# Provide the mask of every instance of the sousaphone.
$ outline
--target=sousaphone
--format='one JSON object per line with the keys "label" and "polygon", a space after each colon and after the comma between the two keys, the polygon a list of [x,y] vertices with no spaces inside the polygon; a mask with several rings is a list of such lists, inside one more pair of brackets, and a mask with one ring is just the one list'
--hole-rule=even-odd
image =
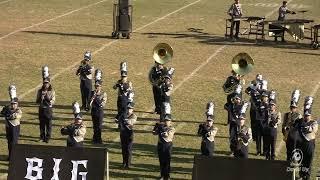
{"label": "sousaphone", "polygon": [[245,75],[249,73],[253,70],[254,66],[254,61],[252,57],[248,54],[244,52],[237,54],[232,60],[232,65],[231,63],[232,69],[232,70],[236,72],[237,74],[241,75]]}
{"label": "sousaphone", "polygon": [[[249,73],[253,70],[254,66],[254,61],[252,57],[248,54],[243,52],[238,54],[232,59],[231,66],[233,71],[237,74],[241,76],[243,76]],[[223,89],[226,94],[232,94],[237,89],[240,82],[238,83],[230,84],[226,82],[225,82],[223,86]]]}
{"label": "sousaphone", "polygon": [[165,64],[172,60],[173,54],[173,50],[171,46],[165,43],[160,43],[156,45],[153,50],[153,57],[156,62],[160,64]]}
{"label": "sousaphone", "polygon": [[[169,44],[165,43],[160,43],[156,45],[153,50],[153,58],[156,63],[164,65],[165,64],[171,61],[173,56],[173,49]],[[151,84],[154,84],[158,82],[154,82],[152,78],[151,79],[152,73],[152,68],[149,72],[149,80]]]}

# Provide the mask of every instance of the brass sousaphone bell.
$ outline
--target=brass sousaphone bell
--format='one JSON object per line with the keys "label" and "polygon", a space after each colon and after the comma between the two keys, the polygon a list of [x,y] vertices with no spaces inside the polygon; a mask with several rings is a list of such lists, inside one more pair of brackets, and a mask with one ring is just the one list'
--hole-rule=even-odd
{"label": "brass sousaphone bell", "polygon": [[165,64],[170,61],[172,60],[173,54],[173,50],[171,46],[165,43],[160,43],[156,45],[153,50],[153,57],[156,62],[160,64]]}
{"label": "brass sousaphone bell", "polygon": [[[245,75],[252,71],[254,67],[254,60],[246,53],[243,52],[238,54],[232,59],[232,65],[231,63],[232,70],[236,73],[241,76]],[[228,81],[224,83],[223,88],[225,94],[232,94],[237,88],[239,84],[239,83],[230,84]]]}
{"label": "brass sousaphone bell", "polygon": [[236,72],[236,73],[240,75],[244,75],[247,74],[253,70],[254,66],[254,61],[250,55],[246,53],[243,52],[238,54],[232,59],[232,65],[231,63],[232,69],[232,70]]}
{"label": "brass sousaphone bell", "polygon": [[[162,64],[162,65],[167,63],[172,60],[173,54],[173,50],[171,46],[169,44],[165,43],[160,43],[156,45],[153,50],[153,58],[156,63]],[[149,80],[151,84],[158,84],[158,82],[154,82],[154,80],[152,78],[152,69],[150,69],[149,74]]]}

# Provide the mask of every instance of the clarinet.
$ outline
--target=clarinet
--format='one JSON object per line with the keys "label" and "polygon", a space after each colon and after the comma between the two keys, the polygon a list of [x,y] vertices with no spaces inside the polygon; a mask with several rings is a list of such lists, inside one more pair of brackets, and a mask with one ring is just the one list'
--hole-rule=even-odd
{"label": "clarinet", "polygon": [[90,102],[89,104],[92,108],[92,104],[97,95],[97,91],[95,90]]}

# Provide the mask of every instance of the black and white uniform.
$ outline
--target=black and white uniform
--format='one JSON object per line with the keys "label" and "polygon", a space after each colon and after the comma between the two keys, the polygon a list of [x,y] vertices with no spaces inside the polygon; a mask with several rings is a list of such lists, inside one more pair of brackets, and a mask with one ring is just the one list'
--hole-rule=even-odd
{"label": "black and white uniform", "polygon": [[163,124],[156,124],[156,125],[153,130],[153,134],[159,136],[157,148],[160,165],[160,171],[161,177],[165,179],[166,180],[170,178],[170,174],[171,166],[170,167],[172,149],[173,143],[172,145],[173,136],[174,138],[175,129],[173,126],[169,126],[169,127]]}
{"label": "black and white uniform", "polygon": [[294,144],[295,140],[293,135],[293,139],[288,138],[289,133],[293,127],[293,126],[297,120],[302,118],[302,116],[300,113],[296,112],[290,112],[292,111],[285,113],[283,119],[282,129],[283,139],[286,143],[286,147],[287,161],[288,161],[291,159],[292,153],[294,149]]}
{"label": "black and white uniform", "polygon": [[150,77],[154,83],[152,85],[153,94],[155,106],[155,111],[157,114],[161,114],[161,90],[160,86],[161,82],[160,82],[167,71],[167,68],[158,69],[155,65],[151,70],[151,77]]}
{"label": "black and white uniform", "polygon": [[55,92],[52,87],[51,84],[48,89],[49,90],[44,90],[44,88],[39,89],[37,93],[36,102],[37,103],[39,104],[39,115],[40,135],[40,140],[45,141],[43,142],[48,142],[51,137],[52,126],[53,112],[53,105],[55,102]]}
{"label": "black and white uniform", "polygon": [[281,113],[276,111],[271,112],[271,110],[268,115],[268,120],[267,125],[265,128],[263,139],[265,145],[264,148],[265,148],[264,150],[266,157],[267,160],[274,160],[275,158],[275,151],[277,136],[277,128],[278,126],[281,122]]}
{"label": "black and white uniform", "polygon": [[[235,38],[239,38],[240,21],[240,19],[239,19],[242,15],[242,11],[241,4],[239,4],[233,3],[229,9],[228,12],[232,19],[231,23],[230,36],[231,38],[235,36]],[[236,26],[236,30],[235,35],[233,35],[234,26]]]}
{"label": "black and white uniform", "polygon": [[[267,126],[268,118],[268,110],[269,104],[266,102],[258,101],[257,106],[256,104],[257,109],[256,116],[256,148],[257,154],[261,154],[262,142],[263,137],[265,128]],[[265,145],[265,142],[263,142],[263,145]],[[263,148],[263,150],[265,149],[267,148]],[[265,152],[262,153],[265,154]]]}
{"label": "black and white uniform", "polygon": [[215,136],[218,130],[218,128],[213,126],[209,127],[206,123],[203,123],[199,125],[198,132],[198,136],[200,136],[202,137],[201,146],[201,154],[207,156],[213,156],[215,144],[214,141]]}
{"label": "black and white uniform", "polygon": [[94,67],[88,64],[86,64],[79,66],[79,67],[76,73],[76,74],[80,76],[80,87],[82,102],[82,108],[86,110],[89,110],[89,105],[91,96],[92,88],[92,75],[94,71]]}
{"label": "black and white uniform", "polygon": [[284,21],[286,17],[287,12],[288,13],[292,13],[292,11],[291,11],[286,7],[288,6],[283,6],[283,4],[280,8],[279,6],[278,14],[279,12],[278,21]]}
{"label": "black and white uniform", "polygon": [[86,126],[82,123],[79,124],[73,123],[61,129],[61,134],[64,135],[68,135],[67,142],[67,147],[83,147],[83,142],[86,131]]}
{"label": "black and white uniform", "polygon": [[234,145],[236,148],[234,152],[234,157],[237,158],[242,158],[247,159],[248,157],[248,146],[252,139],[252,135],[251,128],[248,127],[244,125],[237,129],[236,139],[237,140],[232,143],[236,143]]}
{"label": "black and white uniform", "polygon": [[[123,102],[120,102],[123,100],[122,96],[126,93],[125,97],[126,96],[128,96],[129,93],[133,92],[132,83],[129,81],[127,81],[125,82],[120,79],[121,80],[118,80],[116,84],[112,87],[115,89],[118,89],[117,106],[117,110],[118,112],[115,118],[117,120],[119,120],[119,118],[122,112],[121,111],[123,104]],[[128,97],[127,97],[127,101],[126,101],[128,104]],[[129,88],[125,89],[125,86]]]}
{"label": "black and white uniform", "polygon": [[[137,117],[133,112],[132,114],[128,114],[126,119],[121,120],[120,127],[120,136],[122,152],[123,161],[123,165],[124,167],[128,167],[131,165],[132,153],[133,140],[134,136],[133,127],[137,119]],[[125,118],[125,116],[121,116],[121,118]]]}
{"label": "black and white uniform", "polygon": [[101,145],[102,141],[101,134],[103,121],[104,115],[104,108],[106,104],[107,99],[107,95],[105,92],[99,91],[100,92],[95,91],[91,93],[93,95],[90,102],[91,108],[91,114],[93,125],[93,131],[94,129],[93,138],[93,143],[100,143]]}
{"label": "black and white uniform", "polygon": [[230,148],[231,152],[234,152],[236,147],[234,145],[233,141],[234,141],[238,138],[236,137],[238,126],[239,128],[239,118],[241,114],[242,103],[238,104],[230,104],[228,108],[228,120],[229,124]]}
{"label": "black and white uniform", "polygon": [[296,146],[296,148],[298,148],[302,150],[303,154],[303,158],[301,166],[302,166],[302,171],[300,171],[300,176],[301,176],[305,179],[303,180],[308,180],[310,179],[311,171],[311,166],[314,155],[315,145],[316,134],[318,130],[318,125],[317,121],[312,120],[308,121],[306,121],[303,119],[299,119],[297,122],[296,127],[298,127],[298,130],[301,136],[301,141],[297,141]]}
{"label": "black and white uniform", "polygon": [[257,124],[256,115],[257,109],[256,104],[257,106],[259,99],[260,101],[260,94],[258,90],[250,87],[249,86],[246,90],[246,93],[250,95],[250,120],[252,131],[253,141],[256,141],[257,133]]}
{"label": "black and white uniform", "polygon": [[[224,86],[226,86],[230,87],[240,83],[240,82],[241,81],[234,76],[230,76],[226,79],[226,83],[225,81]],[[233,92],[227,95],[227,103],[225,105],[226,108],[229,104],[232,104],[232,99],[235,95],[239,95],[242,100],[242,93],[239,94],[235,92]]]}
{"label": "black and white uniform", "polygon": [[161,110],[160,119],[164,119],[163,118],[166,113],[165,111],[166,103],[167,103],[171,105],[171,96],[173,89],[173,84],[171,82],[167,84],[164,81],[160,86],[160,90],[161,94],[160,98],[161,104]]}
{"label": "black and white uniform", "polygon": [[20,133],[20,120],[22,116],[22,110],[21,112],[20,108],[14,109],[12,109],[10,105],[3,107],[1,114],[4,116],[5,120],[6,135],[8,146],[9,158],[10,160],[11,154],[12,146],[18,143],[18,141]]}

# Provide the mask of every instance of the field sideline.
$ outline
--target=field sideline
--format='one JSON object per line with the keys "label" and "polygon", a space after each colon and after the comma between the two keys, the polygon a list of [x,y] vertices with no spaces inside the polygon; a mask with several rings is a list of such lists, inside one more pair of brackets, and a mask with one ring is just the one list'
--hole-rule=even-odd
{"label": "field sideline", "polygon": [[[38,109],[35,103],[35,92],[41,82],[41,67],[46,64],[54,78],[52,83],[57,95],[57,101],[54,110],[53,135],[50,145],[65,145],[66,137],[60,136],[60,128],[72,121],[71,103],[75,100],[80,100],[79,80],[75,73],[76,68],[80,63],[84,51],[89,50],[93,52],[92,65],[103,70],[104,74],[103,88],[108,94],[103,135],[104,145],[110,151],[110,179],[156,179],[159,175],[159,164],[156,152],[157,137],[151,134],[156,116],[150,113],[153,109],[152,91],[146,75],[153,64],[152,49],[158,42],[166,42],[174,48],[174,59],[167,65],[175,68],[172,113],[177,131],[174,141],[172,164],[172,179],[191,179],[193,155],[200,153],[200,139],[196,135],[198,124],[204,120],[205,104],[212,99],[216,104],[216,125],[219,129],[216,139],[216,155],[225,156],[229,155],[228,128],[226,124],[226,113],[223,107],[226,98],[221,87],[230,71],[232,57],[240,52],[248,52],[255,61],[255,69],[244,78],[249,83],[257,73],[262,73],[269,82],[269,89],[275,89],[278,94],[278,110],[284,114],[288,109],[292,89],[299,88],[302,92],[302,96],[313,95],[315,99],[313,107],[313,118],[320,118],[319,67],[320,50],[311,50],[308,46],[309,41],[305,40],[297,45],[291,37],[286,36],[288,43],[276,45],[269,37],[264,44],[245,39],[232,43],[224,38],[226,10],[233,1],[187,0],[133,0],[133,26],[134,31],[130,40],[123,39],[117,40],[111,39],[112,25],[112,0],[49,0],[45,1],[33,0],[1,0],[0,5],[2,9],[0,13],[0,59],[0,106],[6,105],[8,98],[7,87],[12,83],[16,84],[21,103],[23,114],[20,143],[33,144],[43,144],[37,142],[39,135],[37,113]],[[136,111],[138,122],[135,127],[135,133],[132,168],[128,170],[120,170],[122,161],[119,134],[113,121],[116,111],[116,92],[111,88],[119,77],[119,63],[123,60],[127,60],[129,67],[129,78],[133,83],[135,91]],[[267,0],[262,3],[258,0],[242,0],[245,16],[264,16],[268,19],[275,19],[277,15],[277,4],[281,4],[282,0]],[[316,0],[289,0],[289,6],[294,10],[310,10],[303,16],[320,24],[320,2]],[[3,119],[0,123],[0,157],[0,179],[6,179],[8,164],[4,159],[8,157]],[[91,146],[92,126],[90,114],[86,113],[84,119],[88,128],[84,145]],[[317,141],[313,169],[313,180],[316,171],[320,171],[320,143]],[[285,148],[281,143],[282,137],[279,130],[277,146],[278,159],[285,160]],[[255,146],[253,142],[249,147],[250,158],[262,158],[255,156]],[[303,18],[300,13],[290,18]],[[242,29],[248,24],[242,23]]]}

